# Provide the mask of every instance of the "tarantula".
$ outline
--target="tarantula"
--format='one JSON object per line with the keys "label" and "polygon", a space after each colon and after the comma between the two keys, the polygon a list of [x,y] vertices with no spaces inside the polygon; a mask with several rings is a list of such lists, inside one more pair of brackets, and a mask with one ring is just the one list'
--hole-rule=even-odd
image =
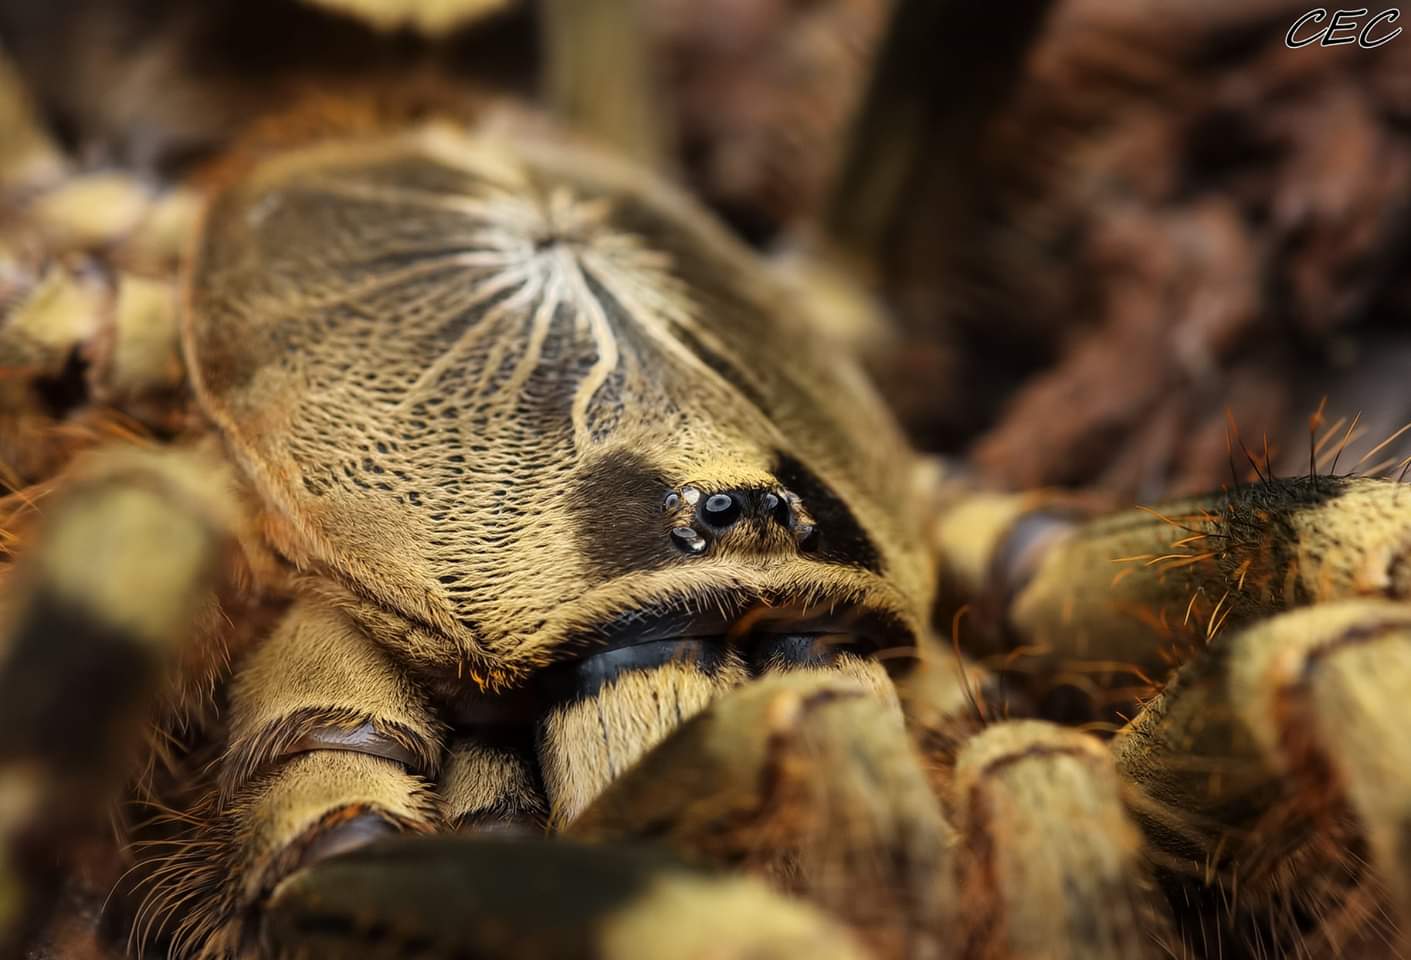
{"label": "tarantula", "polygon": [[[68,838],[125,784],[117,825],[131,856],[110,912],[133,950],[178,956],[1215,957],[1228,952],[1399,956],[1411,907],[1411,747],[1404,733],[1411,671],[1411,500],[1394,480],[1318,473],[1261,481],[1149,509],[1097,515],[1070,497],[977,492],[913,452],[854,356],[865,298],[849,294],[843,257],[821,248],[817,267],[782,277],[662,177],[610,150],[650,156],[649,110],[581,114],[579,135],[493,104],[385,115],[326,100],[242,136],[183,190],[140,202],[98,177],[31,191],[8,203],[13,290],[6,291],[4,447],[10,460],[0,702],[0,943],[63,952],[41,929],[70,872],[84,861]],[[58,409],[81,348],[92,396],[141,420]],[[950,649],[945,630],[969,617],[968,650]],[[180,273],[180,311],[169,310],[160,282]],[[1087,710],[1053,694],[1077,686],[1093,693]],[[107,273],[64,251],[103,249]],[[894,34],[924,5],[899,3]]]}

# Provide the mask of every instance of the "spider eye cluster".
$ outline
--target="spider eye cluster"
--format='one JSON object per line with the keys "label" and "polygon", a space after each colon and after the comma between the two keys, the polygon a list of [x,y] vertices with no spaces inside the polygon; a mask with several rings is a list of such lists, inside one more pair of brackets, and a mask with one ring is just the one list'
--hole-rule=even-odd
{"label": "spider eye cluster", "polygon": [[662,503],[662,510],[674,520],[669,532],[674,545],[688,555],[704,554],[716,538],[727,533],[743,521],[755,520],[763,531],[773,527],[787,531],[802,550],[809,551],[815,542],[815,528],[797,495],[783,488],[746,488],[722,490],[707,493],[697,486],[688,484],[680,489],[668,492]]}

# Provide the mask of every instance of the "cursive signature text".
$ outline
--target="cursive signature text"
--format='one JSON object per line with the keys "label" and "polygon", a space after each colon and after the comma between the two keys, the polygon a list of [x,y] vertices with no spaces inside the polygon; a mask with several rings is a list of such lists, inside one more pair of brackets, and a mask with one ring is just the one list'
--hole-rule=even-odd
{"label": "cursive signature text", "polygon": [[1368,8],[1340,9],[1331,13],[1325,8],[1317,8],[1308,12],[1295,21],[1286,34],[1285,43],[1290,48],[1305,47],[1315,43],[1321,46],[1332,46],[1356,43],[1364,49],[1375,48],[1389,42],[1402,33],[1402,27],[1387,28],[1400,18],[1400,9],[1390,8],[1368,18]]}

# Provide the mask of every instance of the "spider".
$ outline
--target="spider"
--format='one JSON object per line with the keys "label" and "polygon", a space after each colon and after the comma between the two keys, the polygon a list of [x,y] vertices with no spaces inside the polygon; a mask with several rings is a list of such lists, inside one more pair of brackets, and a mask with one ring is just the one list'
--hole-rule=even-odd
{"label": "spider", "polygon": [[[197,175],[148,197],[121,178],[44,179],[65,161],[12,110],[13,142],[43,186],[9,200],[2,444],[10,469],[0,677],[0,944],[40,956],[119,951],[172,956],[919,957],[1401,956],[1411,904],[1411,752],[1405,733],[1411,661],[1411,502],[1394,479],[1310,471],[1144,508],[1098,513],[1072,496],[985,492],[913,451],[856,355],[872,315],[842,253],[822,242],[790,273],[749,248],[653,169],[651,109],[597,110],[550,14],[564,123],[494,98],[383,112],[331,97],[253,124]],[[87,873],[113,889],[103,924],[60,908]],[[888,43],[909,41],[928,4],[901,2]],[[94,815],[109,807],[126,856],[120,877]]]}

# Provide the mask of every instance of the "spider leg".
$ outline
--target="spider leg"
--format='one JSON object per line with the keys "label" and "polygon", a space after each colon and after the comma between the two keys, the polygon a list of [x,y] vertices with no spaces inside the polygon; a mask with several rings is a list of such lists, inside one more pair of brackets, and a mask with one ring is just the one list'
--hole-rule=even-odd
{"label": "spider leg", "polygon": [[570,0],[550,0],[542,9],[541,39],[545,47],[542,80],[550,110],[579,132],[618,149],[624,155],[656,168],[666,167],[668,155],[666,117],[657,96],[653,77],[647,19],[641,6],[631,0],[621,0],[584,4]]}
{"label": "spider leg", "polygon": [[847,931],[806,904],[782,896],[755,879],[711,874],[675,861],[661,852],[629,847],[592,847],[556,839],[506,839],[460,835],[397,838],[326,860],[292,876],[275,890],[262,922],[261,956],[307,960],[348,957],[477,957],[489,960],[650,960],[674,956],[689,960],[857,960],[865,955]]}
{"label": "spider leg", "polygon": [[464,737],[449,745],[437,787],[447,828],[473,831],[488,830],[538,830],[546,820],[547,812],[538,778],[521,752],[469,737]]}
{"label": "spider leg", "polygon": [[1169,915],[1141,856],[1141,835],[1123,808],[1120,783],[1109,752],[1095,737],[1039,721],[1016,721],[995,725],[966,743],[958,757],[948,803],[959,831],[956,864],[958,898],[949,904],[951,931],[959,931],[957,955],[966,957],[1039,958],[1127,958],[1164,956],[1172,947]]}
{"label": "spider leg", "polygon": [[917,664],[897,685],[909,734],[919,750],[934,791],[943,802],[947,800],[958,754],[965,743],[995,721],[1009,718],[1012,712],[1023,714],[1024,703],[1013,700],[992,674],[960,655],[926,646]]}
{"label": "spider leg", "polygon": [[194,186],[156,187],[149,177],[113,169],[86,170],[55,144],[8,56],[12,49],[0,52],[0,220],[0,390],[0,486],[15,488],[53,477],[78,449],[131,432],[135,422],[162,432],[178,432],[186,423],[174,274],[204,199]]}
{"label": "spider leg", "polygon": [[133,935],[140,941],[155,933],[170,938],[174,956],[227,956],[246,948],[262,905],[279,881],[302,866],[397,831],[428,831],[440,826],[440,813],[431,787],[441,762],[441,731],[412,682],[340,611],[315,599],[296,602],[271,635],[237,665],[229,710],[229,738],[211,787],[185,814],[195,825],[172,844],[173,856],[154,863],[145,895]]}
{"label": "spider leg", "polygon": [[959,655],[934,651],[899,684],[909,728],[928,765],[932,786],[958,836],[952,855],[954,880],[943,913],[952,954],[965,957],[1135,957],[1164,955],[1176,949],[1169,910],[1155,886],[1143,852],[1140,833],[1123,805],[1123,788],[1108,750],[1093,736],[1043,722],[1007,719],[1029,707],[993,675]]}
{"label": "spider leg", "polygon": [[[1405,733],[1411,722],[1411,607],[1380,600],[1349,600],[1286,613],[1237,634],[1219,637],[1205,654],[1189,663],[1114,741],[1114,750],[1121,774],[1139,788],[1132,802],[1155,852],[1175,875],[1224,889],[1238,911],[1267,913],[1273,923],[1276,948],[1335,952],[1351,950],[1347,937],[1374,934],[1390,941],[1411,917],[1411,861],[1407,855],[1411,817],[1411,743]],[[1318,923],[1308,940],[1297,926],[1307,913]]]}
{"label": "spider leg", "polygon": [[599,793],[688,718],[696,714],[724,692],[743,683],[749,677],[739,656],[728,651],[714,667],[679,659],[648,670],[635,670],[621,674],[587,696],[574,698],[550,710],[540,724],[538,754],[549,807],[549,824],[559,829],[576,819]]}
{"label": "spider leg", "polygon": [[[940,211],[950,239],[970,238],[971,195],[983,178],[984,161],[976,154],[985,128],[1002,108],[1053,3],[1048,0],[1032,0],[995,7],[930,0],[903,0],[895,4],[827,202],[823,223],[831,243],[865,266],[865,274],[883,274],[894,260],[899,239],[915,228],[918,193],[928,195],[927,214]],[[974,38],[987,38],[982,48]]]}
{"label": "spider leg", "polygon": [[803,894],[849,924],[885,956],[923,956],[935,949],[950,834],[890,690],[843,671],[799,669],[768,677],[731,692],[684,725],[607,788],[566,830],[571,838],[614,843],[650,839],[698,862],[747,868],[796,893]]}
{"label": "spider leg", "polygon": [[163,690],[221,576],[233,511],[198,459],[188,455],[124,449],[101,452],[75,468],[58,494],[44,502],[31,547],[5,574],[0,651],[0,940],[4,955],[45,920],[67,862],[66,851],[94,833],[125,782],[135,773],[145,732],[154,719]]}
{"label": "spider leg", "polygon": [[1385,479],[1312,476],[1269,481],[1147,508],[1089,517],[1069,506],[1034,496],[977,495],[959,500],[940,520],[938,542],[943,570],[944,610],[972,604],[965,647],[986,654],[1027,687],[1046,714],[1056,716],[1055,691],[1067,687],[1101,699],[1097,713],[1112,716],[1156,689],[1166,672],[1203,648],[1211,637],[1284,609],[1366,594],[1411,599],[1411,514],[1404,508],[1405,487]]}

